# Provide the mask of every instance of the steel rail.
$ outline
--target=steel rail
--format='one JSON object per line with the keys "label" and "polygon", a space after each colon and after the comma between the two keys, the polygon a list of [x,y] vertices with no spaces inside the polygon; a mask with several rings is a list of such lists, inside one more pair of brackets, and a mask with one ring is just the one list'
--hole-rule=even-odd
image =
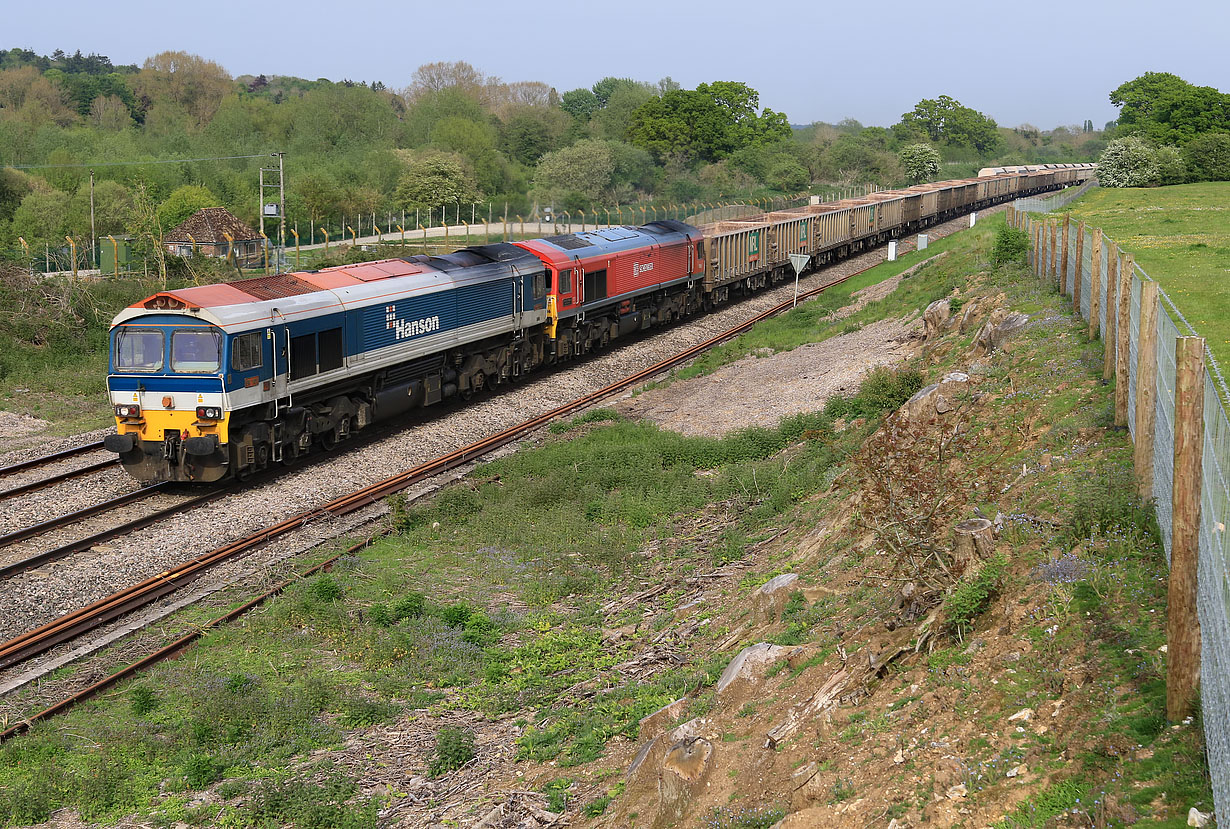
{"label": "steel rail", "polygon": [[0,579],[8,578],[87,549],[95,545],[136,530],[142,529],[161,520],[215,500],[230,492],[223,489],[194,496],[187,500],[111,528],[0,567]]}
{"label": "steel rail", "polygon": [[50,477],[19,485],[6,490],[0,491],[0,499],[6,498],[34,491],[111,467],[117,465],[118,461],[114,459],[109,459],[97,463],[54,475]]}
{"label": "steel rail", "polygon": [[133,502],[143,500],[166,489],[170,484],[165,482],[141,488],[117,497],[14,531],[0,537],[0,548],[36,536],[44,534],[58,528]]}
{"label": "steel rail", "polygon": [[[416,483],[462,465],[510,443],[557,418],[572,413],[667,370],[751,329],[757,323],[795,307],[793,298],[762,312],[715,336],[622,379],[505,430],[289,518],[181,564],[176,567],[63,616],[0,645],[0,669],[11,667],[150,603],[189,584],[213,566],[257,548],[316,519],[347,515]],[[30,723],[59,712],[77,702],[162,657],[152,653],[115,676],[98,683],[0,733],[0,741],[28,727]],[[874,264],[799,294],[798,300],[813,297],[870,269]],[[284,584],[214,622],[222,623],[284,588]],[[181,649],[199,634],[187,636],[159,651],[168,655]]]}
{"label": "steel rail", "polygon": [[34,468],[91,451],[104,449],[102,441],[71,448],[37,458],[0,468],[0,477],[29,469]]}

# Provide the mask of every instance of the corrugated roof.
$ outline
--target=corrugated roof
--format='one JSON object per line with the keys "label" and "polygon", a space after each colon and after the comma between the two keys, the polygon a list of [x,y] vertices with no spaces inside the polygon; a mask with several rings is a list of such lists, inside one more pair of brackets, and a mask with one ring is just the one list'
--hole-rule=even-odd
{"label": "corrugated roof", "polygon": [[173,243],[191,243],[194,239],[197,244],[228,244],[222,233],[229,233],[235,242],[260,240],[260,234],[223,207],[201,208],[164,237],[164,242]]}

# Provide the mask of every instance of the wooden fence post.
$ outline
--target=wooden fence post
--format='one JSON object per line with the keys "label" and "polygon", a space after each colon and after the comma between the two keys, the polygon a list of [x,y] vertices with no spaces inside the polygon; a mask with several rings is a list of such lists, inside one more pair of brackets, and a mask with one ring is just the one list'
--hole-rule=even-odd
{"label": "wooden fence post", "polygon": [[[1076,316],[1081,318],[1081,301],[1083,289],[1082,282],[1083,270],[1084,221],[1078,223],[1075,244],[1075,260],[1072,267],[1073,275],[1073,305]],[[1065,258],[1068,250],[1065,247]]]}
{"label": "wooden fence post", "polygon": [[1132,254],[1125,254],[1119,266],[1117,330],[1115,407],[1115,425],[1120,427],[1127,426],[1129,390],[1130,318],[1131,289],[1134,272]]}
{"label": "wooden fence post", "polygon": [[1107,319],[1104,346],[1103,382],[1108,382],[1115,377],[1115,366],[1118,328],[1117,324],[1118,314],[1117,298],[1118,294],[1118,274],[1119,250],[1117,245],[1112,245],[1108,251],[1106,306],[1106,315]]}
{"label": "wooden fence post", "polygon": [[1156,350],[1157,340],[1158,284],[1150,280],[1142,283],[1137,356],[1134,451],[1134,466],[1138,483],[1138,494],[1142,500],[1147,501],[1153,498],[1153,465],[1157,362]]}
{"label": "wooden fence post", "polygon": [[[1066,287],[1068,268],[1069,270],[1069,250],[1071,238],[1071,221],[1070,213],[1065,212],[1063,219],[1062,227],[1061,242],[1062,246],[1060,254],[1059,281]],[[1061,294],[1065,293],[1065,289],[1061,289]]]}
{"label": "wooden fence post", "polygon": [[1049,270],[1048,275],[1052,278],[1058,278],[1061,295],[1065,294],[1066,282],[1059,273],[1059,265],[1060,259],[1059,255],[1058,242],[1059,224],[1057,220],[1050,222],[1050,245],[1051,257],[1049,261]]}
{"label": "wooden fence post", "polygon": [[1196,603],[1197,599],[1198,551],[1203,449],[1204,339],[1199,337],[1179,337],[1176,341],[1175,417],[1174,424],[1174,473],[1172,497],[1172,534],[1167,617],[1167,717],[1172,721],[1182,720],[1191,713],[1200,672],[1200,630]]}
{"label": "wooden fence post", "polygon": [[1033,234],[1033,249],[1034,259],[1033,263],[1035,274],[1038,278],[1042,278],[1043,247],[1042,244],[1042,222],[1034,222],[1031,229]]}
{"label": "wooden fence post", "polygon": [[1090,316],[1088,332],[1088,337],[1092,340],[1098,336],[1101,313],[1101,268],[1102,232],[1101,228],[1094,228],[1091,247],[1091,280],[1090,303]]}

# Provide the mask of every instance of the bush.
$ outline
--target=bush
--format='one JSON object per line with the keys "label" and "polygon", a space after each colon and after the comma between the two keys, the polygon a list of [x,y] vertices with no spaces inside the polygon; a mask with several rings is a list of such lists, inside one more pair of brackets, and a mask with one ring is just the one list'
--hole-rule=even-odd
{"label": "bush", "polygon": [[1025,256],[1029,243],[1029,235],[1026,231],[1005,226],[998,228],[991,254],[991,258],[994,265],[999,266],[1010,263],[1025,264]]}
{"label": "bush", "polygon": [[1188,180],[1188,173],[1187,162],[1183,153],[1179,148],[1167,145],[1156,148],[1155,157],[1158,168],[1158,184],[1163,185],[1170,185],[1181,184]]}
{"label": "bush", "polygon": [[1221,181],[1230,180],[1230,134],[1222,132],[1206,134],[1196,137],[1185,146],[1186,161],[1193,181]]}
{"label": "bush", "polygon": [[976,619],[989,607],[990,603],[999,592],[1006,567],[1006,561],[1002,554],[997,554],[986,561],[981,568],[956,586],[942,604],[949,628],[961,635],[972,628]]}
{"label": "bush", "polygon": [[1111,141],[1099,159],[1097,172],[1100,185],[1108,187],[1136,187],[1149,186],[1157,183],[1159,176],[1158,165],[1154,150],[1143,140],[1134,136],[1129,136]]}
{"label": "bush", "polygon": [[146,686],[134,686],[130,692],[132,711],[135,716],[142,716],[152,711],[158,707],[159,701],[154,691]]}
{"label": "bush", "polygon": [[451,627],[464,627],[471,617],[473,612],[469,606],[463,602],[459,602],[442,609],[440,613],[440,617],[445,623]]}
{"label": "bush", "polygon": [[836,397],[829,400],[823,413],[830,418],[844,418],[849,420],[861,417],[872,418],[899,407],[924,385],[921,372],[913,369],[894,370],[878,366],[870,372],[864,380],[857,394],[851,397]]}
{"label": "bush", "polygon": [[435,753],[427,769],[431,777],[437,777],[462,767],[476,756],[475,734],[468,729],[444,727],[437,732]]}
{"label": "bush", "polygon": [[183,771],[186,782],[190,788],[197,790],[207,787],[219,778],[221,770],[211,758],[202,754],[194,754],[189,757],[183,766]]}
{"label": "bush", "polygon": [[332,602],[342,597],[343,592],[341,586],[330,576],[326,574],[318,577],[308,586],[308,595],[322,602]]}
{"label": "bush", "polygon": [[426,600],[424,594],[417,592],[412,592],[396,602],[392,608],[392,615],[395,622],[422,616],[425,611]]}

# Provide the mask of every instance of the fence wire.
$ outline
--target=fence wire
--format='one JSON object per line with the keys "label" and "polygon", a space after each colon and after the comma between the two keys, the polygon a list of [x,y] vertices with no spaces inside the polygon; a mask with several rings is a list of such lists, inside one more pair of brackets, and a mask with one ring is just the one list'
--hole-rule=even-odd
{"label": "fence wire", "polygon": [[[1230,825],[1230,545],[1226,538],[1230,517],[1230,422],[1226,410],[1230,395],[1222,370],[1206,346],[1203,422],[1203,438],[1197,608],[1201,631],[1201,709],[1218,825]],[[1154,407],[1153,496],[1167,563],[1171,557],[1174,468],[1174,425],[1177,337],[1198,334],[1164,291],[1159,290],[1156,336],[1157,375]],[[1128,425],[1134,441],[1137,437],[1135,425],[1142,286],[1150,277],[1137,266],[1131,275],[1128,370]],[[1101,298],[1098,328],[1103,337],[1115,336],[1118,302],[1117,289],[1109,277],[1109,265],[1116,249],[1113,240],[1103,235],[1100,257]],[[1077,268],[1074,239],[1078,231],[1073,226],[1069,246],[1069,268],[1060,276],[1070,291],[1078,272],[1082,281],[1080,315],[1088,321],[1091,311],[1090,295],[1092,255],[1091,233],[1083,241],[1080,269]],[[1025,227],[1033,227],[1036,220],[1028,212],[1050,212],[1067,205],[1089,188],[1085,187],[1047,199],[1020,199],[1014,205]],[[1046,277],[1054,285],[1055,263],[1063,243],[1054,246]]]}

